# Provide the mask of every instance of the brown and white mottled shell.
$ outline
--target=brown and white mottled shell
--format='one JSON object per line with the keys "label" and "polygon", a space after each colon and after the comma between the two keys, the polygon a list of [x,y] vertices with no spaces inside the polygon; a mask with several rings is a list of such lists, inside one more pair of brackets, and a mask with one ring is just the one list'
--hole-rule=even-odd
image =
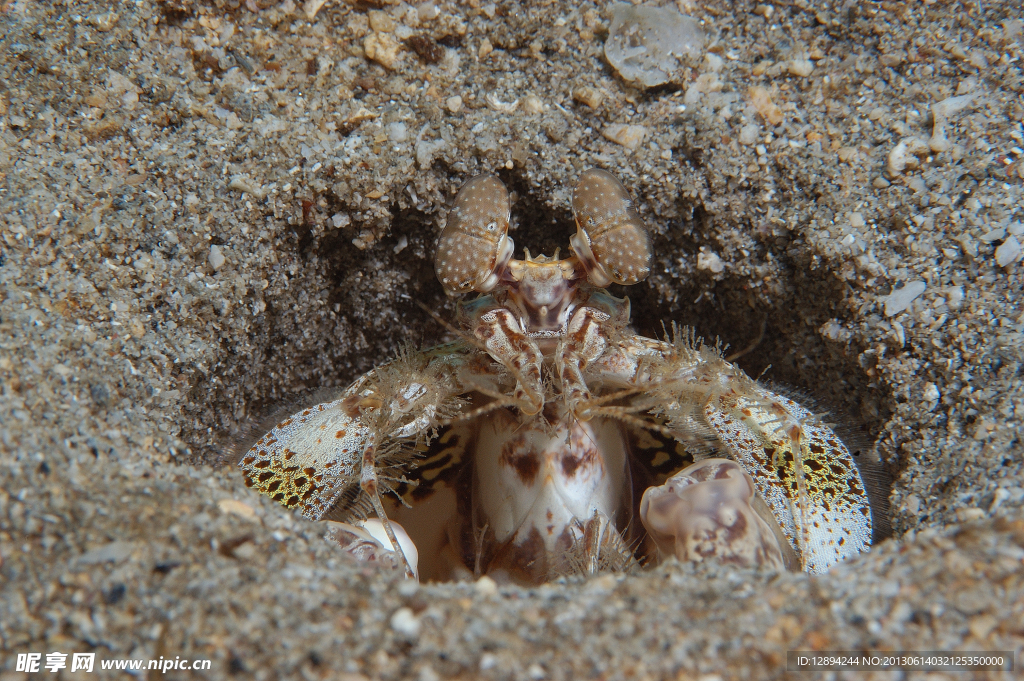
{"label": "brown and white mottled shell", "polygon": [[626,189],[610,172],[591,167],[582,174],[574,191],[572,204],[578,231],[570,240],[574,252],[584,266],[593,285],[602,287],[611,283],[634,284],[644,280],[650,273],[652,257],[652,245],[648,230],[636,210]]}
{"label": "brown and white mottled shell", "polygon": [[435,272],[449,296],[474,290],[480,292],[490,291],[499,282],[499,273],[513,254],[513,243],[507,234],[510,216],[509,194],[503,183],[494,175],[482,175],[469,180],[459,191],[447,219],[447,223],[438,240],[435,261]]}

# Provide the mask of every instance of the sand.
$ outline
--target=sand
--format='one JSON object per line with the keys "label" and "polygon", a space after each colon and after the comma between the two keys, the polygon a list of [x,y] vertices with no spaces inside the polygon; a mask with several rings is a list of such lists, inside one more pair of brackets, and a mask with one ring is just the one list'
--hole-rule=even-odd
{"label": "sand", "polygon": [[[438,11],[403,4],[237,0],[56,4],[13,0],[0,13],[0,583],[0,679],[19,679],[17,653],[92,652],[101,660],[209,659],[209,671],[171,670],[165,678],[298,678],[705,679],[782,677],[788,650],[1013,651],[1019,668],[1024,640],[1024,502],[1021,265],[1024,23],[1017,3],[873,3],[765,5],[679,2],[706,32],[704,51],[673,71],[669,83],[645,91],[622,80],[603,57],[610,8],[585,2],[438,4]],[[653,276],[628,290],[638,331],[654,336],[674,320],[744,353],[737,364],[828,414],[891,476],[892,538],[824,575],[774,574],[674,562],[644,573],[560,581],[532,589],[487,584],[417,585],[355,565],[323,539],[324,529],[245,489],[228,453],[264,416],[313,401],[315,388],[341,388],[409,343],[429,346],[446,333],[418,303],[450,319],[455,307],[432,274],[433,243],[455,190],[473,174],[496,171],[515,194],[513,239],[535,253],[569,245],[571,186],[582,169],[596,165],[613,171],[631,191],[654,236],[657,255]]]}

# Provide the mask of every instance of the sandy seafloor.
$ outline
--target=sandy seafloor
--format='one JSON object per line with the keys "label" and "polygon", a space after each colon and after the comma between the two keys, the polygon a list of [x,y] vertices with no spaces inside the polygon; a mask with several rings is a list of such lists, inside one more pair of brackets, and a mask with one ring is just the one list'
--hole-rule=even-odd
{"label": "sandy seafloor", "polygon": [[[707,33],[706,53],[673,73],[671,83],[644,92],[621,80],[603,57],[609,7],[589,2],[441,3],[436,18],[403,4],[326,2],[311,21],[302,6],[265,1],[5,2],[0,15],[0,679],[17,680],[16,652],[96,652],[97,659],[208,658],[210,672],[169,672],[164,678],[280,678],[711,679],[783,677],[787,650],[1011,650],[1024,665],[1024,504],[1022,346],[1022,228],[1024,22],[1019,3],[681,3]],[[449,317],[455,308],[432,275],[432,245],[455,189],[473,174],[496,171],[515,192],[516,245],[547,253],[569,244],[571,183],[592,164],[609,168],[628,186],[655,236],[655,273],[628,291],[640,331],[660,335],[662,320],[686,323],[736,349],[757,345],[738,362],[749,373],[791,387],[857,435],[890,472],[893,538],[824,575],[770,574],[672,563],[648,572],[493,591],[472,584],[412,585],[353,565],[322,539],[324,529],[247,490],[225,454],[248,425],[283,405],[303,404],[316,387],[342,387],[402,346],[435,342],[440,328],[416,302]],[[633,149],[612,140],[615,124],[644,126]],[[825,678],[919,678],[925,673],[821,674]],[[929,674],[930,678],[1010,678],[1009,673]],[[893,289],[926,286],[908,306]],[[938,103],[958,96],[961,107],[944,118]],[[753,86],[763,88],[772,103],[755,107]],[[901,140],[908,153],[888,164]]]}

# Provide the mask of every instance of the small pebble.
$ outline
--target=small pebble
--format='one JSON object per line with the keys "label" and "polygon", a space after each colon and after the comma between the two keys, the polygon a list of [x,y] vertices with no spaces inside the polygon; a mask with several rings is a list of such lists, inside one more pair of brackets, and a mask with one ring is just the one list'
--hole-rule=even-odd
{"label": "small pebble", "polygon": [[969,522],[979,520],[985,518],[985,513],[982,509],[975,507],[971,507],[967,508],[963,508],[957,509],[956,513],[957,519],[961,522]]}
{"label": "small pebble", "polygon": [[417,580],[407,579],[398,584],[397,588],[398,594],[405,598],[410,598],[416,594],[419,589],[419,584]]}
{"label": "small pebble", "polygon": [[856,148],[847,146],[839,149],[837,153],[839,160],[845,163],[848,163],[856,160],[857,154]]}
{"label": "small pebble", "polygon": [[754,107],[763,118],[772,125],[779,125],[784,119],[781,109],[772,101],[770,94],[766,88],[758,86],[753,86],[748,89],[748,95]]}
{"label": "small pebble", "polygon": [[528,94],[522,101],[522,110],[529,114],[538,114],[543,112],[544,108],[543,101],[536,94]]}
{"label": "small pebble", "polygon": [[883,177],[879,176],[872,181],[872,185],[877,189],[883,189],[889,187],[891,183]]}
{"label": "small pebble", "polygon": [[603,93],[596,88],[588,86],[584,86],[575,89],[572,93],[573,100],[586,105],[595,110],[601,103],[603,99]]}
{"label": "small pebble", "polygon": [[417,639],[421,630],[421,623],[411,608],[406,607],[402,607],[395,612],[390,619],[390,625],[395,632],[409,639]]}
{"label": "small pebble", "polygon": [[325,3],[327,0],[308,0],[303,5],[303,9],[306,15],[308,21],[313,21],[316,15]]}
{"label": "small pebble", "polygon": [[889,153],[887,159],[886,171],[890,177],[894,178],[903,173],[907,166],[908,156],[908,145],[906,140],[901,140]]}
{"label": "small pebble", "polygon": [[440,8],[434,1],[420,3],[416,8],[417,17],[420,22],[424,22],[431,21],[439,16],[440,12]]}
{"label": "small pebble", "polygon": [[364,39],[363,47],[367,58],[380,64],[390,70],[396,66],[400,56],[399,52],[402,45],[387,32],[373,32]]}
{"label": "small pebble", "polygon": [[396,23],[394,19],[384,11],[376,10],[371,10],[367,13],[370,26],[374,31],[391,33],[396,29]]}
{"label": "small pebble", "polygon": [[113,12],[107,12],[93,16],[90,21],[99,31],[104,32],[110,31],[116,24],[119,16]]}
{"label": "small pebble", "polygon": [[995,254],[997,264],[1001,267],[1005,267],[1017,261],[1021,256],[1022,252],[1022,248],[1020,243],[1015,236],[1011,236],[996,249]]}
{"label": "small pebble", "polygon": [[228,514],[235,515],[242,518],[250,520],[256,518],[255,510],[249,505],[243,502],[233,499],[223,499],[218,502],[218,507],[223,513]]}
{"label": "small pebble", "polygon": [[1004,228],[997,228],[989,231],[979,237],[980,240],[986,243],[989,243],[1003,239],[1007,234],[1007,230]]}
{"label": "small pebble", "polygon": [[758,140],[759,129],[757,125],[753,124],[748,124],[741,128],[739,136],[739,143],[746,145],[754,145]]}
{"label": "small pebble", "polygon": [[719,256],[712,252],[702,251],[698,253],[697,266],[698,270],[708,270],[716,274],[720,273],[724,271],[724,264]]}
{"label": "small pebble", "polygon": [[498,594],[498,589],[497,584],[493,579],[488,576],[484,575],[475,582],[474,587],[478,594],[484,597],[492,597]]}
{"label": "small pebble", "polygon": [[459,112],[462,108],[463,104],[463,99],[459,96],[452,96],[447,99],[445,103],[446,107],[451,113],[455,113]]}
{"label": "small pebble", "polygon": [[639,125],[613,124],[608,126],[602,131],[602,135],[607,139],[623,146],[633,151],[641,143],[647,132],[647,128]]}
{"label": "small pebble", "polygon": [[902,55],[897,53],[888,53],[880,56],[879,59],[883,66],[894,68],[900,65],[903,61]]}
{"label": "small pebble", "polygon": [[925,282],[917,280],[908,283],[901,288],[893,290],[890,295],[884,298],[885,304],[885,314],[889,317],[895,316],[909,308],[913,301],[918,297],[926,290],[927,286]]}
{"label": "small pebble", "polygon": [[212,245],[209,252],[208,261],[211,267],[216,271],[223,267],[226,261],[226,260],[220,249],[217,245]]}
{"label": "small pebble", "polygon": [[407,126],[404,122],[398,121],[387,124],[388,139],[392,142],[399,143],[407,141],[408,137],[408,131]]}
{"label": "small pebble", "polygon": [[813,63],[808,59],[798,59],[796,60],[791,60],[787,62],[787,70],[792,75],[800,77],[806,77],[810,75],[814,67]]}

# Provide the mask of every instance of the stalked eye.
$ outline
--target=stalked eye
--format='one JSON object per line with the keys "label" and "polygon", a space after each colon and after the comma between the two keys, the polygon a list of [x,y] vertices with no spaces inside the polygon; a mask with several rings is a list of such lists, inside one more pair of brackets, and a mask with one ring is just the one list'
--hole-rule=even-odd
{"label": "stalked eye", "polygon": [[507,235],[510,213],[509,195],[503,183],[495,176],[485,175],[472,178],[461,188],[456,196],[445,227],[438,240],[435,261],[435,272],[449,296],[473,290],[481,292],[490,291],[498,283],[502,269],[506,266],[513,253],[513,241]]}
{"label": "stalked eye", "polygon": [[606,286],[611,283],[634,284],[646,278],[650,272],[652,253],[651,240],[646,227],[634,207],[627,191],[613,175],[601,169],[591,168],[583,173],[575,189],[573,197],[573,210],[578,230],[570,240],[574,252],[587,272],[589,281],[596,286]]}

